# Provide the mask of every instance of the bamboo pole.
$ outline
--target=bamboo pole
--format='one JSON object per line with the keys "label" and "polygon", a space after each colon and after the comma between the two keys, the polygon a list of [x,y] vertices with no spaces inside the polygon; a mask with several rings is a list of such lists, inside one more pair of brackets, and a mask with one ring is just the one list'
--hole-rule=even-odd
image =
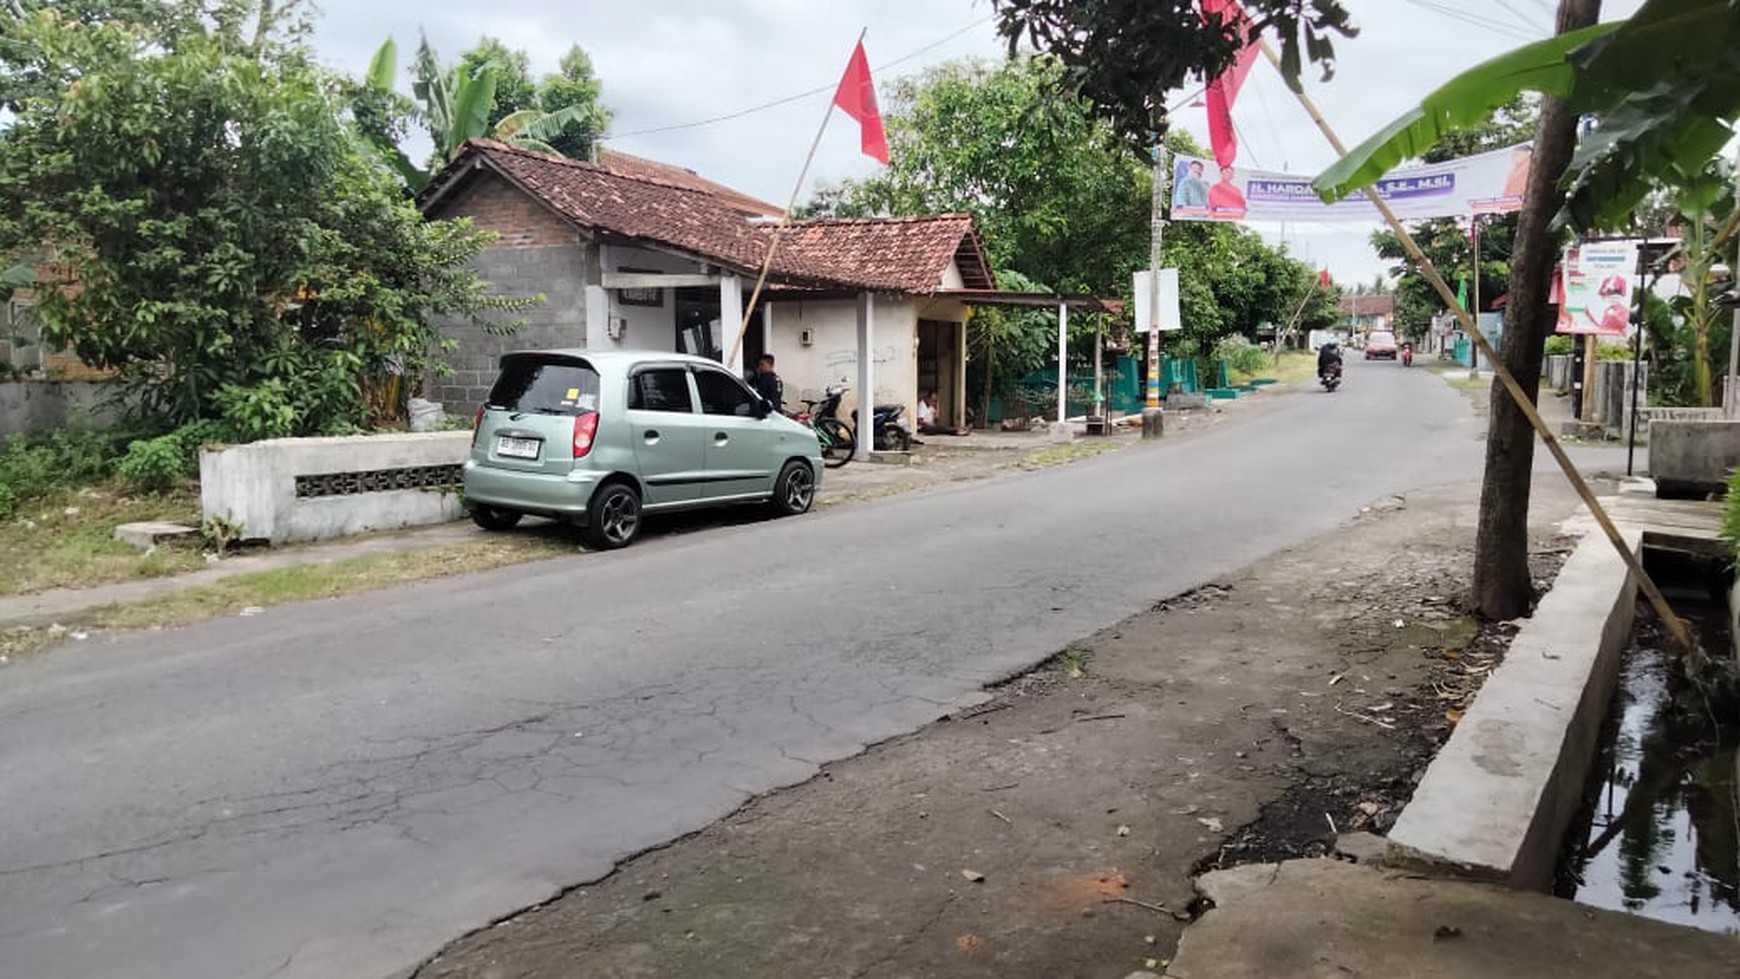
{"label": "bamboo pole", "polygon": [[[1572,486],[1639,585],[1649,603],[1678,643],[1689,649],[1694,647],[1693,638],[1685,623],[1673,613],[1667,601],[1622,536],[1527,395],[1477,327],[1468,311],[1455,301],[1455,295],[1422,250],[1376,189],[1369,185],[1363,190],[1442,300],[1452,309],[1482,355],[1490,363],[1497,379],[1533,427]],[[1345,156],[1348,149],[1303,89],[1293,88],[1296,98],[1336,152]],[[1265,38],[1257,38],[1262,53],[1278,72],[1282,70],[1280,60]]]}
{"label": "bamboo pole", "polygon": [[[741,323],[725,362],[729,364],[737,357],[764,286],[781,237],[791,220],[791,215],[835,105],[831,97],[826,112],[813,140],[785,208],[772,234],[757,277],[749,302],[744,305]],[[867,34],[867,27],[862,29],[857,44],[861,44]]]}

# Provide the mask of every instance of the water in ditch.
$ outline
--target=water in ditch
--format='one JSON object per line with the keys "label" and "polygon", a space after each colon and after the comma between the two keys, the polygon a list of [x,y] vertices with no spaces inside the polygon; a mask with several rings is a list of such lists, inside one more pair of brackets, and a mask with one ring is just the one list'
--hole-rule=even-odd
{"label": "water in ditch", "polygon": [[[1736,802],[1736,746],[1740,741],[1740,720],[1730,708],[1715,707],[1691,688],[1661,626],[1640,602],[1638,623],[1624,661],[1585,808],[1568,833],[1557,892],[1584,904],[1720,932],[1740,934],[1740,815]],[[1679,615],[1697,621],[1705,649],[1724,656],[1730,648],[1727,608],[1702,587],[1679,587],[1663,586]]]}

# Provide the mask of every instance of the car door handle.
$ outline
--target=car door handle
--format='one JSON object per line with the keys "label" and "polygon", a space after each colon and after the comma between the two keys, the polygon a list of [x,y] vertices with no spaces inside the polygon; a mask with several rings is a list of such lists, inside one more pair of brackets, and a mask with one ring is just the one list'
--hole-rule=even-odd
{"label": "car door handle", "polygon": [[646,442],[650,444],[657,441],[660,437],[660,433],[656,430],[649,429],[645,431],[643,436]]}
{"label": "car door handle", "polygon": [[725,432],[716,432],[714,436],[716,444],[722,445],[728,442],[729,438],[728,434]]}

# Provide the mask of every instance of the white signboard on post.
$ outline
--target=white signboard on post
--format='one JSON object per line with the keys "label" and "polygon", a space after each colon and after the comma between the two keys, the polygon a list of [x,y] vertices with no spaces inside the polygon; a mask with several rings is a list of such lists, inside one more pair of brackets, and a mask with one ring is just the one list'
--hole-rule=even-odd
{"label": "white signboard on post", "polygon": [[[1159,269],[1159,319],[1161,332],[1178,330],[1183,326],[1180,311],[1178,270],[1174,268]],[[1150,331],[1152,296],[1152,271],[1142,269],[1134,274],[1133,304],[1135,309],[1135,332],[1146,333]]]}

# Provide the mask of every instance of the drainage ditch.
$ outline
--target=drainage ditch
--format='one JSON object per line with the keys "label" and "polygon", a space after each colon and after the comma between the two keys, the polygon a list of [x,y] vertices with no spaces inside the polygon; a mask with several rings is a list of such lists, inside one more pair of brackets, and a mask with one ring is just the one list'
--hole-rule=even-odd
{"label": "drainage ditch", "polygon": [[[1567,831],[1555,881],[1555,893],[1585,904],[1719,932],[1740,933],[1740,808],[1737,804],[1737,750],[1740,745],[1740,707],[1690,678],[1682,656],[1675,652],[1660,621],[1640,602],[1631,641],[1623,653],[1619,683],[1607,716],[1581,811]],[[1696,552],[1645,546],[1643,561],[1677,614],[1694,624],[1705,650],[1720,658],[1733,656],[1727,560]]]}

